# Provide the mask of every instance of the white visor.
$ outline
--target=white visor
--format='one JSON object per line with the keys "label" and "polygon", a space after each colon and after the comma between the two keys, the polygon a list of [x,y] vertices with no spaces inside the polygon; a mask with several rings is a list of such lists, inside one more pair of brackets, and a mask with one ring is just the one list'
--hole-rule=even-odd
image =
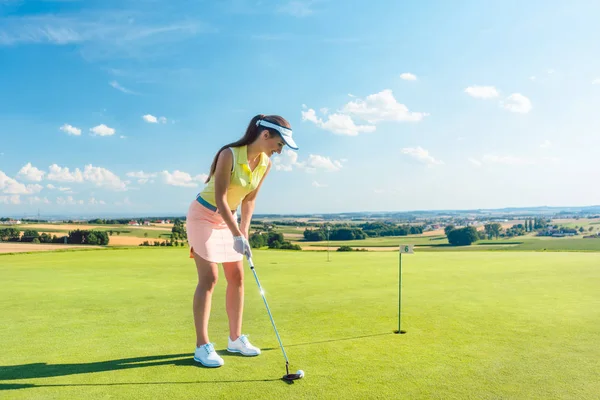
{"label": "white visor", "polygon": [[295,150],[298,150],[298,147],[292,137],[292,130],[288,128],[263,120],[258,120],[256,124],[258,126],[262,126],[274,129],[278,131],[286,145]]}

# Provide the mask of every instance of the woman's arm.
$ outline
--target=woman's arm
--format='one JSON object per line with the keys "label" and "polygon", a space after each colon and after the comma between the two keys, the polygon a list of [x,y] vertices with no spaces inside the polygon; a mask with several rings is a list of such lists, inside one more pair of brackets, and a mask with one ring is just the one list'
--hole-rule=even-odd
{"label": "woman's arm", "polygon": [[246,238],[248,238],[250,225],[252,216],[254,211],[256,199],[259,191],[264,181],[270,170],[271,166],[271,163],[269,159],[269,164],[266,171],[256,189],[248,194],[242,201],[242,216],[241,220],[240,229]]}
{"label": "woman's arm", "polygon": [[231,210],[227,200],[227,189],[230,183],[230,178],[233,162],[233,156],[231,150],[225,149],[219,154],[213,178],[215,181],[215,200],[220,214],[234,236],[242,236],[242,233],[237,224],[230,210]]}

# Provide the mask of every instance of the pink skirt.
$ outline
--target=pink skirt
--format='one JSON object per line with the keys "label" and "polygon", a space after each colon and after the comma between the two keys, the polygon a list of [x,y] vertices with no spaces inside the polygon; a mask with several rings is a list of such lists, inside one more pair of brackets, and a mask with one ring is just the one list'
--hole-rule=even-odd
{"label": "pink skirt", "polygon": [[[195,253],[207,261],[217,263],[242,261],[243,255],[235,251],[233,247],[233,235],[218,211],[212,211],[195,200],[189,205],[186,221],[186,228],[190,250],[190,258],[193,258],[193,253]],[[237,212],[232,215],[237,221]]]}

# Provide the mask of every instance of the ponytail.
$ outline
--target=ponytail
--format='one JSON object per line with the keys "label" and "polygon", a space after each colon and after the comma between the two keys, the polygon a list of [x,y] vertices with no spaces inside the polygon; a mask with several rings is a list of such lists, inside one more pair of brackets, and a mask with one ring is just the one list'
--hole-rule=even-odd
{"label": "ponytail", "polygon": [[219,156],[222,151],[229,147],[237,147],[247,145],[253,142],[258,136],[261,131],[257,125],[258,120],[263,119],[269,119],[265,115],[259,114],[252,118],[249,124],[243,137],[236,141],[225,145],[221,147],[215,156],[211,165],[209,175],[205,182],[208,183],[215,171],[217,162]]}
{"label": "ponytail", "polygon": [[273,129],[264,127],[260,128],[257,124],[258,120],[263,120],[271,122],[284,127],[290,127],[288,121],[277,115],[268,115],[258,114],[251,119],[243,137],[236,141],[225,145],[219,149],[213,160],[208,177],[204,183],[208,183],[215,171],[218,158],[222,151],[229,147],[238,147],[251,144],[255,141],[263,130],[268,130],[271,136],[279,135],[279,132]]}

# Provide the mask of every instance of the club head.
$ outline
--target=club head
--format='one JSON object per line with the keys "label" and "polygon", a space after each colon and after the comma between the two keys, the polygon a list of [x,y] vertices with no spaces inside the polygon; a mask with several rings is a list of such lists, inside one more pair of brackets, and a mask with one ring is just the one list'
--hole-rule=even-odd
{"label": "club head", "polygon": [[282,377],[283,380],[289,382],[300,379],[303,377],[303,374],[300,374],[296,373],[294,374],[287,374]]}

